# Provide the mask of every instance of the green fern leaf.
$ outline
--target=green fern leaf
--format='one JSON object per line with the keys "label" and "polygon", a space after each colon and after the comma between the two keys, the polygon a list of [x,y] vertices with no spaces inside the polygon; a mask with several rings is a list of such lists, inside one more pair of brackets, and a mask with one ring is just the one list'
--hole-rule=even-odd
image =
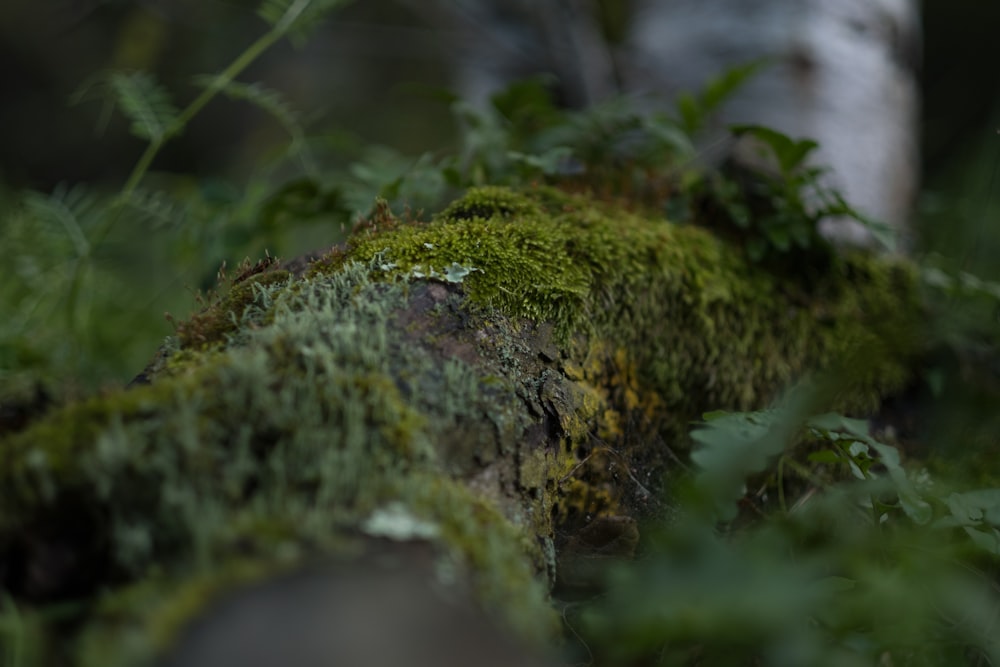
{"label": "green fern leaf", "polygon": [[127,199],[122,202],[128,207],[128,213],[136,218],[135,222],[142,224],[147,230],[154,230],[166,228],[175,229],[182,227],[189,219],[190,205],[165,192],[137,189],[129,195]]}
{"label": "green fern leaf", "polygon": [[293,108],[281,93],[257,83],[250,84],[224,79],[217,75],[199,75],[194,78],[194,83],[206,89],[215,89],[232,99],[246,101],[273,117],[283,128],[291,138],[289,153],[296,155],[307,172],[314,175],[316,167],[307,145],[305,129],[300,121],[299,113]]}
{"label": "green fern leaf", "polygon": [[45,231],[54,239],[59,236],[72,247],[73,254],[79,258],[88,256],[92,248],[87,236],[88,229],[93,227],[100,215],[96,196],[83,186],[76,186],[69,188],[64,185],[59,185],[48,195],[34,191],[24,194],[24,205],[37,222],[39,232]]}
{"label": "green fern leaf", "polygon": [[289,35],[293,41],[301,41],[314,29],[329,12],[347,4],[351,0],[263,0],[258,8],[257,13],[279,33]]}
{"label": "green fern leaf", "polygon": [[131,132],[137,137],[158,143],[163,141],[173,131],[177,118],[177,112],[166,89],[156,81],[153,75],[147,72],[113,72],[109,74],[109,83],[117,104],[124,114],[131,122]]}
{"label": "green fern leaf", "polygon": [[273,26],[277,26],[287,11],[293,0],[264,0],[260,5],[257,10],[258,15],[268,23]]}
{"label": "green fern leaf", "polygon": [[231,99],[247,101],[273,117],[293,137],[301,137],[305,132],[299,120],[299,114],[291,106],[280,92],[265,87],[258,83],[248,84],[235,81],[220,81],[217,75],[199,75],[194,78],[194,83],[206,89],[216,87],[221,92]]}

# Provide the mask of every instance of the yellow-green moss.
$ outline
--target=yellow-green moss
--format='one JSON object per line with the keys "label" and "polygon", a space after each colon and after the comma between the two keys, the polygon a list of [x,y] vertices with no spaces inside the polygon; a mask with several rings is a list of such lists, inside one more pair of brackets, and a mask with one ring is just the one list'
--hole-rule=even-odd
{"label": "yellow-green moss", "polygon": [[584,333],[615,342],[629,350],[646,386],[652,386],[668,404],[684,403],[689,393],[698,391],[697,403],[732,409],[755,407],[807,369],[848,368],[860,407],[872,408],[874,399],[899,387],[906,377],[906,358],[919,342],[912,336],[920,310],[913,270],[898,260],[857,255],[834,260],[830,270],[808,293],[795,283],[796,276],[775,274],[749,262],[743,253],[700,228],[677,226],[627,213],[588,199],[544,188],[520,194],[489,187],[471,191],[430,224],[405,226],[388,233],[357,240],[348,256],[364,261],[379,256],[389,275],[408,275],[458,264],[477,269],[464,279],[463,287],[471,303],[513,316],[552,322],[563,346],[571,336]]}
{"label": "yellow-green moss", "polygon": [[510,220],[536,217],[542,214],[542,208],[533,200],[525,197],[507,188],[492,186],[485,186],[474,189],[474,196],[467,196],[455,201],[434,218],[445,223],[499,217]]}

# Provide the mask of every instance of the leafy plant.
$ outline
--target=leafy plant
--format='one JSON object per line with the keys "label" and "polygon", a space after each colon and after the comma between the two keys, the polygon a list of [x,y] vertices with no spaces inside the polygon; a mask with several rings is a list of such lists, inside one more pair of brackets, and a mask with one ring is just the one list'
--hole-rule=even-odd
{"label": "leafy plant", "polygon": [[[628,664],[893,665],[975,664],[1000,658],[995,613],[1000,597],[989,573],[976,568],[975,553],[997,555],[1000,542],[1000,490],[942,493],[926,481],[914,482],[895,449],[870,437],[866,422],[833,414],[805,417],[809,402],[798,398],[761,413],[712,413],[692,432],[697,447],[691,458],[699,467],[680,496],[680,510],[669,522],[648,526],[648,550],[635,564],[620,566],[609,574],[607,596],[570,614],[569,622],[597,663]],[[800,472],[814,485],[793,504],[759,516],[749,524],[736,521],[738,503],[751,503],[744,485],[770,468],[772,484],[783,486],[780,463],[808,442],[813,443]],[[806,467],[842,467],[851,474],[838,479]]]}
{"label": "leafy plant", "polygon": [[245,101],[264,111],[274,118],[288,134],[291,142],[290,151],[296,155],[305,171],[310,177],[317,178],[318,172],[307,146],[305,129],[302,124],[298,113],[289,103],[280,92],[268,88],[259,83],[248,84],[236,81],[218,81],[218,75],[201,75],[194,78],[195,83],[207,90],[217,87],[223,94],[232,99]]}
{"label": "leafy plant", "polygon": [[[349,0],[265,0],[258,9],[258,14],[271,25],[270,29],[249,46],[218,74],[199,78],[204,91],[179,112],[175,110],[165,89],[155,82],[151,74],[142,72],[128,73],[112,72],[106,75],[118,107],[132,122],[131,129],[137,137],[148,140],[147,148],[137,162],[123,187],[120,199],[127,202],[145,176],[155,158],[167,142],[182,132],[191,120],[214,98],[221,92],[241,96],[275,115],[285,124],[291,117],[285,106],[272,94],[235,82],[236,77],[269,48],[286,36],[294,40],[301,40],[331,11],[345,4]],[[116,218],[111,217],[99,237],[103,237],[115,223]]]}
{"label": "leafy plant", "polygon": [[[4,208],[0,240],[12,255],[15,267],[0,294],[5,311],[18,314],[0,323],[0,378],[8,380],[23,372],[96,385],[112,376],[122,377],[140,367],[154,341],[162,335],[156,322],[164,307],[186,309],[190,300],[179,284],[179,274],[197,275],[234,253],[278,245],[282,228],[275,226],[275,201],[288,202],[289,188],[271,183],[265,175],[241,190],[217,189],[209,181],[196,184],[178,179],[167,187],[147,185],[150,167],[165,145],[182,133],[194,117],[220,93],[252,103],[274,117],[288,132],[290,151],[313,184],[320,181],[298,116],[279,94],[260,85],[237,82],[236,77],[268,49],[284,37],[299,41],[329,12],[346,4],[346,0],[265,0],[258,10],[270,28],[218,73],[195,78],[203,90],[188,104],[178,109],[170,92],[149,72],[106,71],[89,78],[72,98],[76,103],[98,98],[105,103],[105,116],[117,107],[129,122],[130,131],[147,145],[118,194],[111,199],[82,186],[60,187],[50,194],[27,193]],[[350,215],[342,198],[317,196],[312,218],[336,219],[343,225]],[[115,349],[114,359],[101,351]]]}
{"label": "leafy plant", "polygon": [[458,99],[452,106],[461,126],[461,154],[457,160],[446,158],[437,163],[449,184],[458,188],[488,183],[518,185],[536,182],[554,183],[665,210],[677,221],[714,225],[724,231],[734,231],[755,261],[786,257],[799,250],[831,251],[829,244],[819,232],[819,222],[829,218],[845,218],[864,225],[886,248],[896,248],[892,229],[860,214],[837,192],[824,184],[825,169],[808,163],[818,144],[810,139],[796,139],[769,128],[744,124],[729,128],[735,140],[753,145],[760,154],[760,168],[708,169],[698,163],[699,140],[724,102],[767,62],[759,61],[727,71],[709,82],[702,92],[679,96],[674,114],[646,111],[633,100],[617,99],[580,111],[558,110],[547,90],[544,77],[518,82],[495,95],[488,109],[475,108]]}
{"label": "leafy plant", "polygon": [[544,78],[515,83],[493,97],[491,109],[477,110],[459,100],[454,108],[463,125],[461,161],[449,173],[466,176],[453,179],[458,184],[469,185],[486,183],[518,185],[535,181],[552,182],[611,196],[627,196],[661,203],[675,178],[678,165],[690,159],[695,151],[692,140],[668,114],[646,114],[631,100],[617,99],[574,113],[557,109],[545,86]]}
{"label": "leafy plant", "polygon": [[676,104],[680,129],[689,136],[693,136],[703,130],[710,119],[736,91],[763,68],[771,64],[766,60],[756,60],[745,64],[726,70],[708,82],[703,90],[696,92],[687,92],[679,95]]}
{"label": "leafy plant", "polygon": [[829,218],[849,219],[864,225],[885,248],[893,249],[897,246],[892,230],[887,225],[868,219],[851,206],[841,194],[823,183],[825,168],[808,165],[808,159],[818,146],[812,139],[795,139],[770,128],[752,125],[731,126],[733,137],[756,147],[761,167],[752,169],[732,163],[720,172],[710,172],[690,181],[685,192],[695,210],[686,214],[689,219],[714,218],[718,226],[735,230],[742,239],[748,254],[755,261],[784,256],[797,251],[829,248],[829,243],[820,235],[819,222]]}

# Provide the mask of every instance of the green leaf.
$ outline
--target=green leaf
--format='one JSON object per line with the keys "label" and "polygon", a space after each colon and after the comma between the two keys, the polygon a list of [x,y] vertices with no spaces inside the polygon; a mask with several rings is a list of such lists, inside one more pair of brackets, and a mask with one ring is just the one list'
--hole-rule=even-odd
{"label": "green leaf", "polygon": [[916,490],[902,466],[898,449],[879,442],[870,436],[867,421],[845,417],[835,413],[828,413],[808,419],[808,426],[829,438],[840,432],[850,435],[855,441],[848,446],[846,452],[852,459],[852,470],[855,465],[864,478],[874,462],[870,457],[870,448],[878,454],[878,462],[885,467],[893,484],[903,510],[915,523],[924,524],[931,520],[933,512],[930,504],[925,501]]}
{"label": "green leaf", "polygon": [[909,518],[919,524],[927,524],[934,514],[930,504],[923,500],[913,485],[901,464],[899,452],[896,448],[878,442],[868,437],[868,443],[879,455],[879,461],[886,469],[892,482],[895,486],[902,508]]}
{"label": "green leaf", "polygon": [[351,0],[265,0],[258,6],[257,14],[274,28],[277,33],[288,36],[295,42],[302,42],[308,35],[331,11],[349,3]]}
{"label": "green leaf", "polygon": [[682,128],[689,135],[693,134],[701,128],[705,120],[704,115],[693,95],[686,93],[682,93],[677,99],[676,105]]}
{"label": "green leaf", "polygon": [[769,62],[765,59],[758,59],[743,65],[729,69],[708,82],[701,97],[701,104],[703,113],[714,112],[738,90],[747,80],[753,76]]}
{"label": "green leaf", "polygon": [[192,81],[197,85],[206,89],[215,88],[231,99],[246,101],[272,116],[293,136],[303,134],[298,114],[280,92],[268,88],[259,83],[248,84],[236,81],[228,80],[218,75],[203,74],[194,76]]}
{"label": "green leaf", "polygon": [[744,481],[749,475],[762,471],[773,458],[784,452],[793,435],[801,426],[802,396],[767,411],[744,413],[708,413],[712,418],[692,431],[691,436],[697,446],[691,454],[691,460],[701,469],[695,482],[713,503],[713,510],[719,519],[728,520],[736,516],[736,502],[744,494]]}
{"label": "green leaf", "polygon": [[669,119],[653,117],[646,126],[646,130],[657,143],[671,151],[675,155],[687,158],[695,155],[697,151],[689,133],[685,132],[677,123]]}
{"label": "green leaf", "polygon": [[983,530],[965,526],[964,530],[976,546],[994,555],[1000,555],[1000,531],[994,528],[990,528]]}
{"label": "green leaf", "polygon": [[729,130],[737,137],[751,137],[770,150],[776,160],[783,175],[790,176],[795,170],[804,165],[805,161],[812,152],[818,148],[818,143],[810,139],[795,139],[785,134],[770,128],[756,125],[732,125]]}
{"label": "green leaf", "polygon": [[154,143],[162,142],[170,133],[174,132],[177,119],[177,112],[166,89],[158,83],[153,75],[147,72],[112,72],[109,76],[110,89],[114,93],[116,102],[121,111],[131,122],[130,129],[133,135]]}
{"label": "green leaf", "polygon": [[549,87],[553,82],[553,76],[537,76],[527,79],[513,82],[492,96],[491,101],[493,108],[505,118],[515,121],[522,117],[539,119],[547,117],[558,117],[560,113],[557,108],[549,91]]}
{"label": "green leaf", "polygon": [[162,191],[152,191],[137,189],[131,193],[127,199],[122,202],[137,215],[140,221],[150,229],[169,228],[180,228],[187,222],[190,204],[178,199],[172,195]]}
{"label": "green leaf", "polygon": [[844,457],[833,450],[828,449],[810,453],[806,460],[816,463],[836,464],[844,462]]}
{"label": "green leaf", "polygon": [[868,445],[861,441],[854,441],[848,446],[847,453],[853,458],[863,457],[867,460],[870,460]]}
{"label": "green leaf", "polygon": [[60,185],[49,195],[29,191],[24,196],[24,202],[27,209],[36,219],[41,226],[54,230],[60,230],[73,249],[73,254],[78,258],[88,257],[92,249],[87,233],[103,212],[98,208],[99,201],[87,188],[78,185],[71,188]]}
{"label": "green leaf", "polygon": [[570,148],[565,146],[558,146],[537,155],[524,153],[516,151],[510,151],[506,154],[512,162],[524,165],[545,175],[554,176],[564,172],[572,157],[572,152]]}
{"label": "green leaf", "polygon": [[811,427],[827,433],[843,432],[851,435],[857,439],[862,440],[869,438],[869,426],[867,420],[846,417],[836,413],[828,413],[809,418],[807,425]]}
{"label": "green leaf", "polygon": [[763,60],[758,60],[727,70],[709,81],[697,97],[686,92],[677,98],[676,107],[682,131],[692,136],[703,128],[711,116],[752,76],[767,62]]}
{"label": "green leaf", "polygon": [[271,116],[288,134],[291,139],[291,151],[298,156],[308,173],[315,175],[317,171],[306,145],[305,132],[298,113],[280,92],[268,88],[259,83],[248,84],[227,79],[221,75],[205,75],[193,76],[194,84],[209,90],[217,90],[231,99],[248,102]]}
{"label": "green leaf", "polygon": [[965,522],[978,523],[984,521],[1000,527],[1000,489],[982,489],[961,493],[952,493],[946,500],[949,509],[954,517],[960,521]]}

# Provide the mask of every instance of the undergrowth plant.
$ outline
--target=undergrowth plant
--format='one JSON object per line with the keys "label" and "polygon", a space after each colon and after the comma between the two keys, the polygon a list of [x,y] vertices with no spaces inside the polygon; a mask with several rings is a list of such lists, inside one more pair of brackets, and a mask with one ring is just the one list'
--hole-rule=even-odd
{"label": "undergrowth plant", "polygon": [[719,665],[986,665],[1000,661],[1000,594],[995,567],[1000,551],[1000,490],[956,491],[902,464],[898,450],[871,437],[868,422],[831,414],[809,416],[810,393],[803,389],[769,411],[750,413],[711,413],[693,432],[695,473],[677,493],[678,511],[670,520],[647,526],[647,552],[635,563],[616,567],[608,574],[606,597],[565,612],[578,643],[578,651],[596,664]]}
{"label": "undergrowth plant", "polygon": [[825,168],[809,164],[809,158],[819,145],[809,138],[796,139],[766,127],[751,125],[738,125],[729,128],[735,140],[752,140],[760,155],[763,164],[771,166],[753,170],[741,165],[732,165],[728,171],[709,172],[693,183],[687,194],[695,201],[696,211],[689,216],[696,219],[706,215],[720,223],[724,231],[734,230],[751,258],[756,261],[829,247],[819,230],[819,223],[827,218],[858,222],[869,230],[883,248],[895,251],[897,242],[891,227],[868,218],[855,209],[839,192],[824,183]]}
{"label": "undergrowth plant", "polygon": [[[705,215],[706,207],[725,212],[720,225],[739,229],[750,257],[760,259],[806,247],[827,247],[814,228],[825,215],[855,215],[843,200],[819,188],[820,171],[803,163],[814,144],[755,127],[736,130],[754,134],[775,153],[781,173],[760,178],[752,188],[699,163],[698,139],[722,104],[763,63],[753,63],[721,75],[699,93],[681,96],[673,112],[647,112],[632,101],[619,98],[583,111],[565,111],[556,105],[543,78],[514,83],[494,96],[488,108],[476,108],[455,97],[449,99],[460,130],[458,150],[409,157],[387,146],[360,147],[346,167],[326,164],[300,115],[277,90],[236,79],[247,66],[283,37],[302,42],[325,15],[347,0],[267,0],[257,10],[269,29],[219,72],[192,77],[201,92],[184,106],[148,71],[106,71],[93,76],[81,86],[73,101],[102,100],[105,117],[117,108],[146,146],[120,191],[108,196],[81,185],[62,186],[50,193],[27,193],[6,207],[0,239],[14,256],[14,272],[0,296],[5,309],[19,314],[0,326],[0,375],[13,381],[27,373],[93,387],[109,381],[120,382],[142,364],[154,342],[166,332],[160,313],[191,309],[191,293],[209,287],[218,264],[267,251],[279,257],[327,247],[343,239],[357,220],[371,213],[377,198],[418,218],[469,186],[486,184],[522,186],[545,182],[650,209],[663,209],[675,222],[703,222],[720,216]],[[271,116],[288,134],[288,144],[278,159],[263,159],[245,185],[156,174],[150,170],[164,146],[179,135],[205,106],[220,95],[248,102]]]}
{"label": "undergrowth plant", "polygon": [[[317,175],[298,116],[279,93],[257,84],[241,83],[235,78],[268,49],[285,37],[301,43],[326,15],[348,0],[264,0],[256,11],[269,28],[220,72],[193,78],[202,91],[182,109],[149,71],[102,71],[83,84],[73,101],[103,100],[106,114],[116,107],[129,120],[131,133],[147,143],[121,190],[112,196],[96,193],[83,186],[61,186],[49,194],[30,192],[19,198],[7,196],[0,239],[12,260],[12,270],[0,294],[4,311],[16,314],[0,324],[0,379],[8,386],[29,374],[69,385],[97,386],[114,378],[118,383],[142,364],[161,327],[155,308],[190,308],[189,292],[204,286],[181,276],[205,275],[205,268],[235,254],[283,246],[288,231],[276,223],[302,200],[295,184],[273,184],[266,171],[242,190],[180,180],[169,187],[145,187],[153,162],[166,144],[182,133],[194,117],[219,94],[248,101],[273,116],[289,134],[288,154],[313,184]],[[294,213],[299,222],[313,218],[341,221],[346,218],[341,201],[331,194],[306,188],[310,203]]]}

